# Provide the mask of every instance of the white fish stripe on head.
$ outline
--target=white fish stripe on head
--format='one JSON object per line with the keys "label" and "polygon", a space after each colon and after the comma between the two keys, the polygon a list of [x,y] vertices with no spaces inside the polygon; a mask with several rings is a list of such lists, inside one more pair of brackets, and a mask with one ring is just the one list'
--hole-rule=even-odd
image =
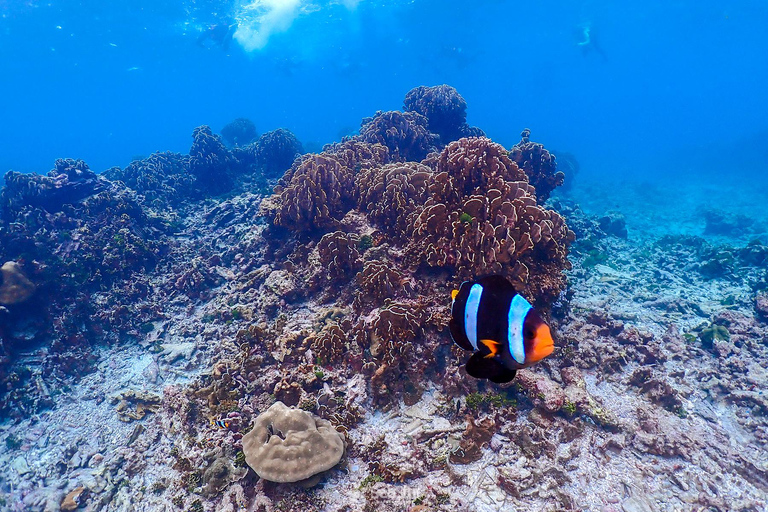
{"label": "white fish stripe on head", "polygon": [[465,319],[464,317],[465,332],[473,348],[476,350],[478,349],[477,340],[477,323],[478,311],[483,288],[480,284],[473,284],[470,290],[465,307]]}
{"label": "white fish stripe on head", "polygon": [[528,312],[532,309],[532,305],[521,295],[517,294],[511,301],[508,313],[508,337],[509,349],[511,354],[517,363],[524,364],[525,358],[525,353],[523,333],[523,325]]}

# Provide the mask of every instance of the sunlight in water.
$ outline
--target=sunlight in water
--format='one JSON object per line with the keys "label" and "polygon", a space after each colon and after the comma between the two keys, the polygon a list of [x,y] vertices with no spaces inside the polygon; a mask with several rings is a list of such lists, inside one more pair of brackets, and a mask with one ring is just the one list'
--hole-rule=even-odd
{"label": "sunlight in water", "polygon": [[242,6],[237,15],[238,27],[234,34],[234,38],[246,51],[250,52],[263,49],[267,44],[271,35],[289,30],[293,23],[300,15],[313,13],[335,5],[342,5],[350,11],[355,10],[362,0],[339,0],[323,2],[314,2],[306,0],[255,0]]}

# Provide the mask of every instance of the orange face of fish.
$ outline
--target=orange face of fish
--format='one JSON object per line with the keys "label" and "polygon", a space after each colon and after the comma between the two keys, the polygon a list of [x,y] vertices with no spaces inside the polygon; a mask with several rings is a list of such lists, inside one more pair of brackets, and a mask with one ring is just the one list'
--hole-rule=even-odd
{"label": "orange face of fish", "polygon": [[551,354],[554,350],[554,343],[549,326],[540,319],[535,325],[525,328],[525,364],[530,365],[542,360]]}

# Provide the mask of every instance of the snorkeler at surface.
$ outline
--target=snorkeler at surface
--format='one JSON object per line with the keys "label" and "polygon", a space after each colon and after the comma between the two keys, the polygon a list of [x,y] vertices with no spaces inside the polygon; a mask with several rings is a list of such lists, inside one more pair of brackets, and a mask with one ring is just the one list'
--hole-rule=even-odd
{"label": "snorkeler at surface", "polygon": [[603,61],[607,61],[607,56],[597,42],[593,28],[589,23],[587,23],[580,26],[576,37],[577,41],[576,45],[581,48],[583,55],[585,56],[593,51],[601,57]]}
{"label": "snorkeler at surface", "polygon": [[209,25],[200,35],[197,40],[197,44],[201,47],[206,48],[211,48],[215,46],[227,51],[232,40],[237,24],[234,22],[222,22]]}

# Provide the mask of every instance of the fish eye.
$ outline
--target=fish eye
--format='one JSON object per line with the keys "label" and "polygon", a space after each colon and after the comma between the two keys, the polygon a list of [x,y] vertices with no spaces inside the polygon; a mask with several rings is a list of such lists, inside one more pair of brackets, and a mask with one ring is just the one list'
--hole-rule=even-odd
{"label": "fish eye", "polygon": [[525,338],[528,339],[533,339],[535,336],[535,334],[533,330],[527,329],[525,332]]}

